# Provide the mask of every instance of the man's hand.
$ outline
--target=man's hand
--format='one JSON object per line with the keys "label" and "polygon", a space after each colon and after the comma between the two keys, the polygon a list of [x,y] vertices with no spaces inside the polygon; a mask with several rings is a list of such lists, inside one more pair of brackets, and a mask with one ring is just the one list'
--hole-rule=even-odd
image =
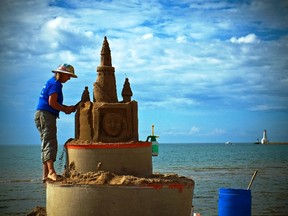
{"label": "man's hand", "polygon": [[64,110],[65,114],[71,114],[71,113],[76,111],[76,107],[74,106],[65,106],[65,112]]}

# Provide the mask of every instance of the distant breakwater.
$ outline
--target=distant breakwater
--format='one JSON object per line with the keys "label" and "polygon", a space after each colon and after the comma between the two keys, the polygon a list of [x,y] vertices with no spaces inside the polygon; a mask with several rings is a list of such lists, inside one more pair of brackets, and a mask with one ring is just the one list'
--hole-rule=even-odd
{"label": "distant breakwater", "polygon": [[288,142],[269,142],[262,145],[272,145],[270,144],[277,145],[288,145]]}

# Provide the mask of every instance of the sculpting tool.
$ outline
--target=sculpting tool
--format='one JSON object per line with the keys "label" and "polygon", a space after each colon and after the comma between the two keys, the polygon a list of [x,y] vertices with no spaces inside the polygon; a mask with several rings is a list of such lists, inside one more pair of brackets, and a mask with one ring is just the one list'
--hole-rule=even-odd
{"label": "sculpting tool", "polygon": [[255,178],[257,174],[258,170],[255,170],[253,175],[251,179],[247,188],[247,190],[251,190],[250,189]]}

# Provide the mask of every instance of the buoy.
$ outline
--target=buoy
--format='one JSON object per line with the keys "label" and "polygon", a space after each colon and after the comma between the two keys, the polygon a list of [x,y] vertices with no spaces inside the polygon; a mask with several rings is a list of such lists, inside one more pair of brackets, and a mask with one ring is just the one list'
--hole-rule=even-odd
{"label": "buoy", "polygon": [[152,142],[152,156],[158,156],[159,152],[159,143],[158,143],[156,138],[159,138],[159,136],[155,136],[154,133],[154,125],[152,125],[152,133],[151,135],[147,137],[146,142],[148,142],[150,138],[150,142]]}

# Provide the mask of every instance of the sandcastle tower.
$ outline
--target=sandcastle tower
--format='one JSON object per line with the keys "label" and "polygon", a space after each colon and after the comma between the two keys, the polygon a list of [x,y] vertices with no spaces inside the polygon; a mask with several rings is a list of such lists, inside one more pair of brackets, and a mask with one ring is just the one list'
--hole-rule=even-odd
{"label": "sandcastle tower", "polygon": [[[79,216],[92,215],[109,216],[155,216],[190,216],[194,185],[194,180],[173,175],[153,174],[151,142],[138,140],[138,103],[131,99],[133,95],[128,77],[124,82],[122,92],[123,101],[118,101],[116,87],[115,69],[112,65],[111,53],[108,41],[105,36],[102,47],[100,64],[97,68],[97,78],[93,85],[93,102],[91,99],[88,86],[85,87],[75,115],[75,138],[67,141],[65,145],[66,151],[66,179],[60,182],[47,182],[47,191],[46,208],[48,216]],[[73,176],[86,176],[83,181],[70,181],[73,171]],[[87,175],[93,178],[86,180]]]}
{"label": "sandcastle tower", "polygon": [[108,41],[107,42],[107,38],[105,35],[104,39],[101,52],[101,57],[100,64],[97,68],[98,75],[97,80],[94,84],[94,102],[99,102],[116,103],[118,102],[116,88],[115,69],[112,65],[111,53]]}
{"label": "sandcastle tower", "polygon": [[132,92],[128,78],[126,78],[122,91],[123,101],[119,102],[118,103],[116,87],[115,70],[112,64],[110,47],[106,37],[105,38],[102,46],[100,66],[97,67],[97,79],[94,84],[93,95],[93,102],[85,99],[89,98],[88,86],[84,91],[82,97],[81,102],[76,114],[75,138],[81,140],[87,140],[97,142],[113,143],[118,142],[138,141],[138,105],[136,101],[131,101]]}

